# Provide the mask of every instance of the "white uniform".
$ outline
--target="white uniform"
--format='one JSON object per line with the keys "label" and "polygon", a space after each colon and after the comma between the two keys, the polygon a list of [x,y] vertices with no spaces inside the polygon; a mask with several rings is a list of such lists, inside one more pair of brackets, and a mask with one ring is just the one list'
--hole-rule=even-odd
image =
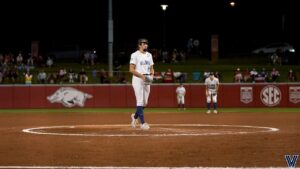
{"label": "white uniform", "polygon": [[[130,64],[134,64],[135,66],[135,70],[140,73],[143,74],[148,74],[149,76],[151,70],[151,66],[154,65],[153,58],[152,60],[152,55],[148,52],[142,53],[139,51],[137,51],[131,54]],[[140,78],[133,75],[132,79],[132,83],[134,90],[136,98],[137,106],[143,106],[147,105],[150,92],[150,85],[146,85],[144,81]]]}
{"label": "white uniform", "polygon": [[206,77],[205,84],[206,85],[208,90],[207,103],[210,103],[211,101],[211,96],[212,98],[214,103],[217,103],[217,89],[219,85],[219,81],[218,78],[214,77],[212,81],[209,76],[207,79]]}
{"label": "white uniform", "polygon": [[186,91],[184,87],[183,86],[179,86],[179,88],[178,86],[176,90],[177,96],[177,100],[178,104],[185,104],[185,95]]}

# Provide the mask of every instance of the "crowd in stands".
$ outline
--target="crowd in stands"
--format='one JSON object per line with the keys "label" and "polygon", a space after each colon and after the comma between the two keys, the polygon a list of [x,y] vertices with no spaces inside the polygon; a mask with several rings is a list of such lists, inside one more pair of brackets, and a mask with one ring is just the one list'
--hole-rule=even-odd
{"label": "crowd in stands", "polygon": [[[84,53],[81,62],[81,67],[74,71],[73,68],[63,67],[56,63],[52,57],[46,57],[47,59],[40,55],[34,58],[31,54],[24,55],[22,50],[15,54],[12,53],[0,54],[0,84],[12,84],[16,83],[21,84],[30,84],[34,83],[43,84],[60,84],[67,83],[71,84],[75,83],[80,84],[87,84],[92,78],[92,83],[118,83],[125,84],[131,82],[131,75],[127,72],[122,70],[122,64],[116,59],[113,65],[113,70],[114,80],[109,76],[109,72],[103,68],[92,68],[96,63],[97,54],[95,50],[91,50]],[[185,62],[191,51],[186,52],[186,50],[173,48],[171,51],[153,49],[151,52],[156,63],[169,63],[170,67],[166,70],[161,72],[157,71],[155,72],[154,77],[155,83],[166,83],[203,82],[209,75],[210,71],[206,70],[202,72],[198,71],[192,72],[185,72],[173,71],[171,68],[171,64],[176,64],[181,62]],[[234,70],[234,74],[233,81],[236,83],[248,83],[271,82],[278,82],[281,74],[276,68],[281,65],[281,59],[275,54],[271,56],[272,70],[267,70],[263,67],[260,71],[255,68],[242,70],[238,68]],[[297,77],[296,72],[291,68],[288,73],[288,79],[285,81],[292,82],[297,82]],[[222,83],[222,74],[217,71],[213,73]],[[192,80],[188,81],[188,77],[192,76]],[[92,69],[86,69],[87,67]]]}
{"label": "crowd in stands", "polygon": [[[244,71],[239,70],[241,69],[239,68],[237,68],[234,74],[234,82],[239,83],[246,82],[244,83],[250,82],[254,83],[265,82],[277,82],[279,81],[280,73],[274,66],[271,71],[267,72],[265,68],[261,68],[263,69],[261,71],[257,71],[254,67],[250,72],[247,67]],[[288,77],[287,81],[290,82],[295,82],[297,79],[296,74],[291,68],[288,73]]]}

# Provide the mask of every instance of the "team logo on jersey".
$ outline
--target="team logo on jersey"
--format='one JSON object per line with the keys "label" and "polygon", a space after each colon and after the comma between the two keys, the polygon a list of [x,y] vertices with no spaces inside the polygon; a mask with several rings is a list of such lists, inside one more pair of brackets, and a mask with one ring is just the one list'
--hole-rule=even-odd
{"label": "team logo on jersey", "polygon": [[269,86],[266,86],[261,90],[260,97],[263,104],[265,104],[265,105],[270,107],[278,105],[280,103],[282,95],[280,89],[278,87],[271,85],[267,85]]}
{"label": "team logo on jersey", "polygon": [[289,101],[295,104],[299,103],[300,101],[300,87],[289,87]]}
{"label": "team logo on jersey", "polygon": [[253,100],[253,88],[251,87],[241,87],[240,90],[240,101],[246,104],[251,103]]}
{"label": "team logo on jersey", "polygon": [[77,106],[84,107],[84,106],[86,99],[92,98],[92,95],[88,94],[73,88],[69,87],[61,87],[51,95],[46,98],[52,103],[61,103],[66,107],[73,107],[77,105]]}
{"label": "team logo on jersey", "polygon": [[140,61],[140,65],[150,65],[150,61],[146,60],[142,60],[144,61]]}

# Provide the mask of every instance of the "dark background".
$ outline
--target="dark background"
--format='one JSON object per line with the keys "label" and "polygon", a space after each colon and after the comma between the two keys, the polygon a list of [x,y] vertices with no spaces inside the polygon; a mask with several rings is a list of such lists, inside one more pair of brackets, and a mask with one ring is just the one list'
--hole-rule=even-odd
{"label": "dark background", "polygon": [[[151,48],[162,48],[163,24],[166,26],[166,46],[171,49],[175,47],[180,48],[184,48],[189,38],[200,39],[200,46],[204,52],[209,50],[210,40],[211,34],[218,34],[220,46],[221,54],[247,52],[271,42],[286,41],[294,45],[297,49],[299,45],[298,34],[299,26],[297,15],[299,15],[296,1],[288,0],[267,1],[265,0],[236,0],[236,7],[230,7],[228,0],[213,0],[201,1],[191,0],[177,1],[171,0],[167,1],[157,0],[144,1],[136,0],[113,0],[114,6],[113,12],[114,22],[114,46],[116,51],[129,50],[133,49],[138,38],[145,37],[149,39]],[[47,52],[58,48],[62,49],[72,48],[75,44],[81,48],[97,48],[103,55],[107,55],[107,32],[108,4],[107,0],[93,1],[89,0],[67,1],[48,0],[40,1],[26,0],[28,1],[0,1],[1,12],[0,19],[1,24],[0,35],[0,53],[2,52],[21,50],[25,48],[30,48],[30,41],[39,39],[42,51]],[[164,13],[159,5],[166,2],[169,6]],[[283,16],[285,22],[282,21]]]}

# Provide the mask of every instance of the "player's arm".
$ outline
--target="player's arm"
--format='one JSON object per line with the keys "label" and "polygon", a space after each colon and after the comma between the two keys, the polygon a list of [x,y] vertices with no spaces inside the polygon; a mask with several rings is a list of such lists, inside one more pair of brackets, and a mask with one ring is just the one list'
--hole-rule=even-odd
{"label": "player's arm", "polygon": [[144,75],[140,73],[135,70],[136,65],[134,64],[130,64],[130,70],[129,71],[135,76],[140,78],[145,81],[145,76]]}
{"label": "player's arm", "polygon": [[209,96],[208,87],[207,83],[206,86],[206,96]]}
{"label": "player's arm", "polygon": [[154,76],[154,67],[155,66],[151,65],[150,70],[150,75],[153,76]]}
{"label": "player's arm", "polygon": [[219,85],[219,81],[217,81],[216,86],[216,93],[218,93]]}

